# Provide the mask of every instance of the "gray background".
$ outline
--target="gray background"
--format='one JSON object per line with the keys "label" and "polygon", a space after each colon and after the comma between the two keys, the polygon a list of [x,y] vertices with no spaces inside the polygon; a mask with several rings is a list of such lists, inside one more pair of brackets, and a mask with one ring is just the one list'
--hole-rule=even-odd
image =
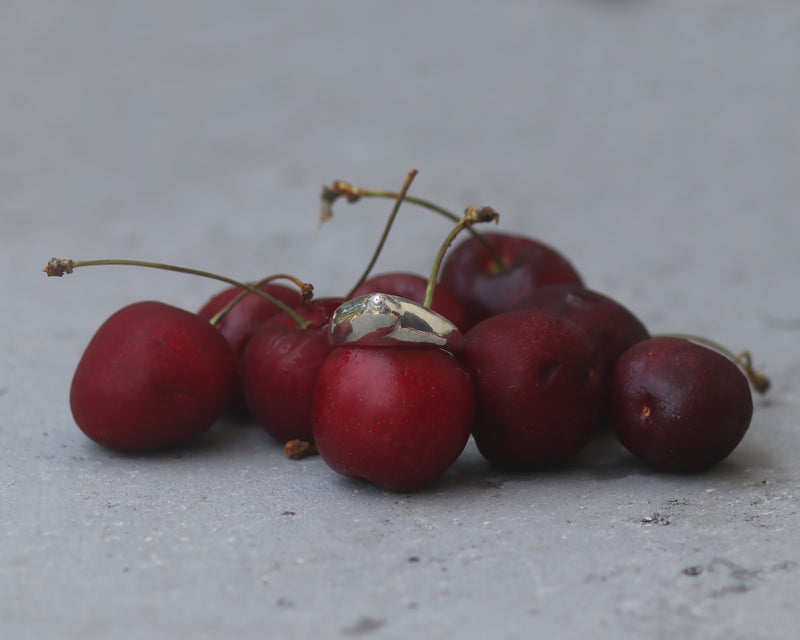
{"label": "gray background", "polygon": [[[796,603],[800,587],[798,434],[800,219],[800,4],[793,1],[736,2],[532,1],[339,2],[2,0],[0,6],[0,206],[3,311],[0,345],[0,629],[4,638],[424,637],[429,638],[790,638],[800,621]],[[486,203],[501,212],[501,228],[538,236],[568,254],[591,286],[625,302],[654,332],[685,331],[713,337],[736,350],[748,347],[775,383],[770,396],[758,399],[751,430],[732,456],[709,473],[685,478],[654,474],[632,461],[612,440],[597,440],[569,469],[519,477],[486,466],[472,444],[443,479],[418,494],[392,494],[337,476],[318,458],[292,463],[259,428],[222,422],[194,447],[154,456],[121,456],[91,444],[72,422],[66,398],[71,375],[87,340],[106,317],[128,302],[152,298],[196,310],[219,286],[186,276],[125,268],[87,269],[60,281],[39,272],[49,257],[152,259],[216,271],[242,279],[288,270],[315,283],[319,296],[344,293],[362,270],[390,207],[388,200],[338,206],[336,219],[319,229],[317,197],[322,184],[340,178],[365,186],[397,190],[411,167],[421,171],[411,191],[455,210]],[[449,225],[407,205],[377,267],[425,272]]]}

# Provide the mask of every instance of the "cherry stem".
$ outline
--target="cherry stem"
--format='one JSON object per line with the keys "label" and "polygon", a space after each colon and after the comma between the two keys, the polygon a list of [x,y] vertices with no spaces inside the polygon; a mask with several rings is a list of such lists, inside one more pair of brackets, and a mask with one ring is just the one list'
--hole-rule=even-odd
{"label": "cherry stem", "polygon": [[378,244],[365,270],[347,295],[347,299],[352,298],[354,293],[368,277],[378,258],[388,237],[389,233],[399,211],[400,207],[406,196],[408,189],[419,171],[412,169],[409,173],[400,191],[396,196],[396,201],[385,226]]}
{"label": "cherry stem", "polygon": [[[397,199],[400,194],[392,191],[356,187],[344,181],[336,180],[329,186],[324,186],[321,195],[321,221],[324,222],[333,217],[333,205],[339,197],[343,197],[351,204],[358,202],[362,197],[375,197]],[[448,210],[428,200],[413,196],[405,196],[404,201],[425,208],[441,215],[456,223],[462,220],[459,216]],[[476,230],[468,228],[469,232],[484,245],[491,255],[496,269],[500,272],[507,270],[507,265],[495,248],[485,237]]]}
{"label": "cherry stem", "polygon": [[736,354],[713,340],[689,334],[671,334],[661,334],[652,337],[668,337],[684,339],[704,345],[719,352],[727,357],[740,367],[755,390],[761,394],[766,394],[771,385],[770,379],[765,375],[756,370],[752,362],[752,358],[750,352],[746,350],[738,354]]}
{"label": "cherry stem", "polygon": [[[303,304],[309,301],[313,298],[313,285],[309,283],[304,282],[292,275],[280,273],[268,276],[254,283],[252,286],[257,288],[267,283],[277,280],[287,280],[295,284],[300,290]],[[251,292],[245,290],[241,292],[212,317],[208,320],[212,325],[216,325],[246,296]]]}
{"label": "cherry stem", "polygon": [[423,306],[430,309],[433,303],[434,291],[443,259],[448,249],[458,234],[464,229],[471,229],[473,225],[484,222],[499,221],[499,215],[495,210],[490,207],[484,206],[471,207],[466,209],[464,215],[453,228],[447,236],[441,246],[435,258],[428,281]]}
{"label": "cherry stem", "polygon": [[75,268],[90,266],[133,266],[158,269],[188,274],[216,280],[238,287],[247,292],[256,294],[274,304],[290,316],[301,329],[307,328],[311,323],[296,312],[284,302],[252,286],[218,274],[179,266],[143,261],[119,259],[103,259],[79,261],[77,260],[52,258],[42,270],[49,276],[61,277],[66,274],[71,274]]}

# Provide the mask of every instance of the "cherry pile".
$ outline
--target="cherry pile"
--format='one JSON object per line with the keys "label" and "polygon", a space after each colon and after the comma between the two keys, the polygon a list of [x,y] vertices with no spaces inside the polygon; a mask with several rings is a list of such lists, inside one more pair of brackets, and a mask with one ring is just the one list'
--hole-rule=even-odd
{"label": "cherry pile", "polygon": [[[611,429],[631,454],[658,470],[681,473],[705,470],[728,456],[743,438],[754,412],[751,389],[766,393],[769,381],[753,369],[748,352],[736,356],[705,338],[653,335],[633,313],[610,297],[588,288],[570,261],[557,250],[536,239],[511,232],[478,233],[472,225],[499,218],[489,207],[469,208],[462,219],[429,202],[407,195],[413,171],[399,193],[360,189],[339,181],[323,190],[323,215],[329,217],[338,198],[354,202],[369,196],[395,199],[386,234],[402,201],[424,206],[458,223],[444,243],[428,279],[413,271],[368,276],[385,236],[357,286],[339,296],[315,299],[311,286],[285,274],[247,284],[192,269],[121,260],[96,261],[50,260],[44,271],[58,277],[79,267],[103,264],[129,264],[180,271],[224,281],[229,285],[194,313],[155,301],[134,302],[109,317],[90,341],[76,369],[69,393],[74,420],[88,438],[121,452],[142,453],[186,445],[210,429],[225,411],[249,415],[294,458],[317,451],[332,470],[395,491],[410,491],[429,484],[453,465],[472,436],[482,457],[497,468],[520,471],[546,469],[566,464],[600,431]],[[418,301],[451,321],[463,334],[463,348],[453,352],[429,344],[333,345],[329,335],[332,315],[346,301],[374,291]],[[473,234],[444,254],[462,228]]]}

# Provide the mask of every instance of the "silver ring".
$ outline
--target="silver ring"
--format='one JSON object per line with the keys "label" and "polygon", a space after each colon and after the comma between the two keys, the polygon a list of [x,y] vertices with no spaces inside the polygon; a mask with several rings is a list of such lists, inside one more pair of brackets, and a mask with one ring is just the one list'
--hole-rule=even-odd
{"label": "silver ring", "polygon": [[400,297],[382,293],[370,293],[346,302],[336,309],[331,319],[329,336],[332,344],[354,344],[368,346],[428,345],[437,346],[453,353],[460,351],[463,344],[462,334],[455,325],[439,314],[413,301]]}

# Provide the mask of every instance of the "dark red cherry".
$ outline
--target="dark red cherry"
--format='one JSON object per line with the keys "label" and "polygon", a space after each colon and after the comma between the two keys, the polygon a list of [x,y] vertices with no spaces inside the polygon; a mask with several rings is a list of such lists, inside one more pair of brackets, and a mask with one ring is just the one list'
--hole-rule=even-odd
{"label": "dark red cherry", "polygon": [[329,323],[334,311],[345,300],[337,298],[320,298],[295,309],[299,315],[311,322],[307,328],[300,328],[288,314],[281,313],[268,320],[247,343],[242,358],[242,386],[247,407],[265,430],[282,443],[295,439],[312,441],[311,416],[311,401],[314,383],[323,361],[331,348],[328,337]]}
{"label": "dark red cherry", "polygon": [[461,358],[470,374],[476,391],[477,411],[473,434],[480,453],[496,466],[508,469],[531,469],[549,467],[565,462],[583,448],[597,428],[603,391],[595,348],[585,331],[566,319],[532,311],[519,310],[495,315],[479,323],[466,334]]}
{"label": "dark red cherry", "polygon": [[[248,292],[215,326],[228,341],[231,346],[237,364],[237,380],[236,389],[231,399],[230,408],[235,414],[245,414],[247,411],[241,386],[241,364],[243,351],[249,339],[271,318],[281,312],[280,308],[268,300]],[[199,316],[210,320],[214,316],[242,293],[242,288],[232,286],[221,291],[208,300],[198,313]],[[256,288],[295,308],[303,303],[299,290],[272,283],[263,283]]]}
{"label": "dark red cherry", "polygon": [[71,384],[70,403],[75,421],[87,436],[106,447],[125,452],[143,452],[187,444],[211,427],[228,401],[235,384],[235,367],[233,354],[225,338],[207,321],[192,313],[160,302],[147,301],[129,305],[109,317],[92,338],[77,367]]}
{"label": "dark red cherry", "polygon": [[706,469],[726,458],[740,442],[749,426],[753,410],[752,395],[745,375],[730,359],[708,348],[681,338],[658,337],[637,343],[620,356],[613,373],[612,392],[614,431],[623,445],[636,456],[656,469],[671,472],[694,472]]}
{"label": "dark red cherry", "polygon": [[489,251],[478,238],[470,237],[454,248],[448,256],[442,268],[440,283],[465,306],[472,325],[490,316],[517,308],[520,303],[536,289],[553,284],[582,284],[581,277],[565,257],[551,247],[535,239],[511,234],[486,233],[482,236],[492,245],[505,263],[505,269],[499,269]]}
{"label": "dark red cherry", "polygon": [[[216,324],[217,328],[227,339],[236,357],[240,359],[247,341],[268,319],[281,312],[280,308],[268,300],[251,293],[246,293],[242,299]],[[210,319],[244,291],[238,287],[230,287],[221,291],[208,300],[198,313],[200,317]],[[302,302],[300,291],[278,284],[267,283],[258,285],[258,289],[285,303],[290,307],[300,306]]]}
{"label": "dark red cherry", "polygon": [[[352,298],[374,292],[380,292],[398,296],[421,303],[424,302],[428,283],[427,279],[415,274],[403,272],[392,272],[374,276],[366,280],[353,293]],[[462,332],[467,330],[469,326],[469,321],[467,313],[462,304],[441,284],[437,284],[434,289],[434,296],[431,308],[455,324]]]}
{"label": "dark red cherry", "polygon": [[647,329],[637,317],[624,306],[607,296],[579,285],[564,284],[545,287],[535,291],[520,304],[519,308],[537,311],[565,318],[575,323],[587,332],[597,351],[598,359],[598,371],[604,382],[607,398],[603,412],[606,419],[610,416],[610,383],[612,370],[618,358],[632,345],[650,337]]}
{"label": "dark red cherry", "polygon": [[[249,339],[271,318],[282,311],[278,306],[266,299],[248,292],[223,317],[215,326],[230,343],[237,365],[237,384],[229,408],[236,414],[247,414],[247,409],[242,390],[241,375],[241,364],[243,351]],[[244,292],[240,287],[232,286],[221,291],[208,300],[197,314],[209,320]],[[303,302],[299,290],[273,283],[263,283],[257,288],[292,307],[300,306]]]}
{"label": "dark red cherry", "polygon": [[313,424],[315,445],[325,462],[340,474],[366,480],[378,486],[395,491],[410,491],[427,485],[447,470],[459,456],[468,441],[474,414],[474,391],[467,372],[453,355],[434,347],[376,347],[338,346],[331,351],[319,372],[313,398]]}

